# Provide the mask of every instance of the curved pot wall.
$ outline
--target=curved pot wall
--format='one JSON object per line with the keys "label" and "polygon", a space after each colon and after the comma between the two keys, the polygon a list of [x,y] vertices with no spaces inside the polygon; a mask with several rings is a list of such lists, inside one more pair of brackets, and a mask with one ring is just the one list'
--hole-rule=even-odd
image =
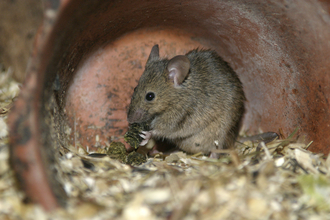
{"label": "curved pot wall", "polygon": [[[46,4],[45,19],[37,37],[31,62],[28,68],[28,76],[16,105],[10,116],[11,135],[10,139],[12,160],[19,179],[31,200],[41,203],[46,209],[50,210],[65,202],[64,193],[59,190],[47,168],[54,159],[48,149],[54,149],[61,143],[67,116],[69,125],[73,131],[69,142],[81,145],[89,149],[100,146],[122,135],[127,128],[126,109],[131,95],[139,77],[142,73],[148,55],[152,46],[157,42],[160,46],[161,55],[170,57],[176,54],[182,54],[195,47],[214,48],[237,72],[243,84],[247,99],[243,128],[252,133],[263,131],[274,131],[283,130],[284,135],[290,134],[296,127],[300,127],[299,134],[306,137],[306,141],[314,140],[309,150],[328,154],[330,142],[329,98],[330,94],[330,55],[330,1],[304,1],[285,2],[272,0],[262,1],[217,1],[211,0],[197,1],[116,1],[68,0],[64,1],[48,0]],[[55,126],[51,123],[55,117]]]}

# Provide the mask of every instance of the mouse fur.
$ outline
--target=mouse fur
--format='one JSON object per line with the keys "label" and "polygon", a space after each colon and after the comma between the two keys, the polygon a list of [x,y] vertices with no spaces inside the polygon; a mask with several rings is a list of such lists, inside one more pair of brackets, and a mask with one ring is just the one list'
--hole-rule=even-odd
{"label": "mouse fur", "polygon": [[244,105],[245,97],[242,85],[237,75],[231,67],[213,50],[195,49],[184,55],[177,56],[169,60],[160,58],[158,45],[155,45],[152,49],[146,64],[145,69],[134,91],[129,107],[127,119],[130,124],[146,122],[150,125],[149,137],[156,139],[165,139],[173,143],[181,149],[189,153],[196,153],[201,152],[208,155],[214,149],[227,149],[233,147],[235,141],[238,135],[240,122],[244,112]]}

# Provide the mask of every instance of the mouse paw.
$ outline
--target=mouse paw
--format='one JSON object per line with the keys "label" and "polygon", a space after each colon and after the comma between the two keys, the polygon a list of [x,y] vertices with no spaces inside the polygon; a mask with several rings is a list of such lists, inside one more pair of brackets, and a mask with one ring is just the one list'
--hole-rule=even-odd
{"label": "mouse paw", "polygon": [[151,138],[151,132],[147,131],[142,131],[140,135],[139,133],[140,137],[142,137],[144,139],[140,144],[140,146],[142,146],[146,145]]}

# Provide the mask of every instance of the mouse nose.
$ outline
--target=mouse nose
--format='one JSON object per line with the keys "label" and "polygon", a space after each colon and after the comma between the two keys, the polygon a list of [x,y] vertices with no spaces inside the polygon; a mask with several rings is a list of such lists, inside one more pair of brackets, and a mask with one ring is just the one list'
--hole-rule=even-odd
{"label": "mouse nose", "polygon": [[145,111],[141,109],[138,109],[134,111],[129,110],[127,119],[129,123],[130,124],[134,123],[138,123],[143,122],[144,115],[147,113]]}

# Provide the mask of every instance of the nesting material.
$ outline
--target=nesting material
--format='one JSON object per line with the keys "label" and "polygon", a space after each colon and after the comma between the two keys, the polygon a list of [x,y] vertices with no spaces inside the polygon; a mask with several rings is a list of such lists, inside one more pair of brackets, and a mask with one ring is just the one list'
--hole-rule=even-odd
{"label": "nesting material", "polygon": [[307,149],[308,145],[298,142],[295,132],[285,140],[275,140],[267,144],[246,142],[236,144],[236,150],[222,151],[226,154],[218,160],[209,158],[200,154],[190,155],[180,151],[166,157],[156,156],[137,166],[124,164],[122,158],[109,156],[97,157],[91,157],[82,149],[78,149],[73,146],[67,146],[59,151],[57,155],[59,163],[58,167],[60,180],[68,196],[67,208],[51,213],[46,213],[39,205],[24,203],[24,194],[16,188],[13,172],[8,163],[9,152],[5,121],[13,99],[17,94],[17,84],[10,79],[9,72],[1,73],[0,79],[1,91],[13,91],[13,94],[0,93],[1,106],[0,119],[1,126],[0,145],[0,219],[29,219],[33,220],[56,219],[153,219],[172,219],[283,219],[329,219],[330,209],[330,159],[323,155],[312,153]]}
{"label": "nesting material", "polygon": [[[147,161],[147,157],[145,154],[141,154],[134,151],[130,153],[127,152],[124,144],[120,142],[112,142],[109,147],[108,145],[103,149],[101,148],[95,153],[88,154],[89,157],[98,158],[106,157],[110,157],[111,159],[115,159],[120,161],[120,162],[135,166],[146,162]],[[87,159],[83,160],[84,164],[89,164],[88,159],[90,158],[85,158]],[[80,148],[80,152],[84,152],[84,150]]]}

